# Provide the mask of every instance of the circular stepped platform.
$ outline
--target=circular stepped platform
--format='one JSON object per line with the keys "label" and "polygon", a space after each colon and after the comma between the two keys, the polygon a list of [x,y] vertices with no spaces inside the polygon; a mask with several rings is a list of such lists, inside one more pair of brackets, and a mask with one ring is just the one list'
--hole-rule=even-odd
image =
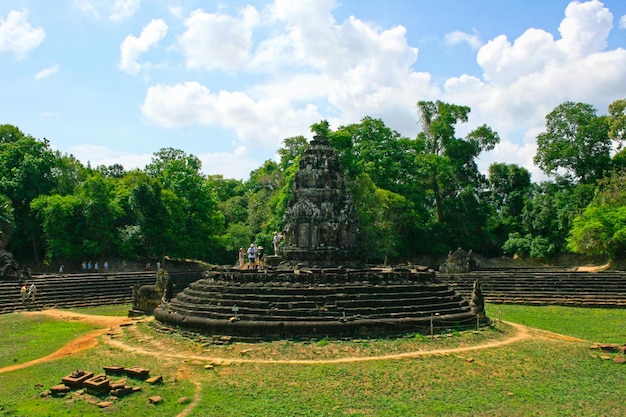
{"label": "circular stepped platform", "polygon": [[348,269],[334,269],[279,270],[239,270],[213,269],[205,272],[205,278],[193,283],[168,303],[154,310],[155,318],[165,324],[201,333],[264,340],[309,337],[369,337],[407,334],[411,332],[428,332],[432,328],[468,328],[477,326],[477,317],[471,310],[468,301],[447,285],[436,281],[433,271],[402,270]]}

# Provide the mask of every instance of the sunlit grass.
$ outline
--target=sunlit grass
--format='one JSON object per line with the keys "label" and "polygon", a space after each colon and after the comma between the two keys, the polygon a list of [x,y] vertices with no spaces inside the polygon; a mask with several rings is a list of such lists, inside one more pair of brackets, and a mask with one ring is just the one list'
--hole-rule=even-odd
{"label": "sunlit grass", "polygon": [[86,332],[97,328],[97,326],[85,323],[75,322],[64,322],[37,315],[29,316],[13,313],[0,315],[0,333],[1,337],[0,360],[0,367],[23,363],[52,353],[77,336]]}
{"label": "sunlit grass", "polygon": [[486,307],[489,317],[496,318],[501,316],[502,320],[514,322],[541,329],[576,337],[587,340],[606,343],[626,343],[626,309],[579,308],[559,306],[531,306],[506,304],[498,305],[489,303]]}
{"label": "sunlit grass", "polygon": [[[236,416],[482,416],[599,416],[626,415],[626,408],[620,388],[626,384],[626,368],[589,351],[590,342],[555,337],[545,338],[538,336],[501,347],[445,354],[434,354],[410,358],[334,363],[236,363],[205,369],[206,361],[180,359],[164,353],[155,356],[123,351],[105,344],[58,360],[7,373],[0,373],[0,416],[100,416],[104,414],[124,416],[175,416],[186,408],[195,391],[194,382],[200,384],[200,403],[188,413],[187,417]],[[494,328],[479,332],[455,332],[434,340],[423,336],[389,340],[382,339],[347,342],[328,340],[307,343],[288,341],[252,344],[206,345],[201,339],[193,340],[157,332],[146,323],[137,325],[138,333],[125,330],[121,340],[139,347],[165,346],[172,353],[187,351],[200,355],[240,358],[327,359],[337,355],[363,357],[411,350],[428,350],[473,344],[505,337],[509,327]],[[500,315],[505,320],[594,341],[625,343],[624,326],[626,310],[612,310],[559,307],[536,307],[489,304],[486,312],[495,320]],[[99,372],[104,365],[148,366],[152,375],[161,374],[165,379],[163,386],[142,385],[142,392],[114,401],[109,408],[101,409],[75,394],[65,398],[40,398],[38,393],[59,382],[61,377],[78,368]],[[0,317],[3,342],[0,348],[0,358],[8,358],[11,345],[25,342],[45,328],[45,343],[67,324],[81,325],[48,319],[32,322],[34,317],[15,314]],[[147,401],[150,395],[161,395],[165,401],[156,407]],[[71,339],[85,328],[65,337]],[[126,311],[128,306],[120,306],[119,312]]]}

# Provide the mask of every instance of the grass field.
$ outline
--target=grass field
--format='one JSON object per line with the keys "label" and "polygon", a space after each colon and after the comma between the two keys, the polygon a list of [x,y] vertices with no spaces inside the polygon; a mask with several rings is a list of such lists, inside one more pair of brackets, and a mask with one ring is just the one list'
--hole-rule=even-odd
{"label": "grass field", "polygon": [[[217,346],[180,337],[162,334],[146,323],[125,330],[113,339],[134,349],[129,351],[108,343],[52,361],[9,372],[0,373],[0,416],[192,416],[570,416],[626,416],[626,405],[622,391],[626,383],[626,366],[613,363],[612,358],[622,354],[610,354],[607,360],[588,348],[592,341],[625,344],[626,310],[583,309],[556,307],[499,306],[487,305],[489,316],[570,336],[566,337],[532,330],[529,337],[517,342],[493,348],[428,354],[377,360],[362,360],[368,357],[411,352],[432,352],[507,339],[514,330],[507,325],[478,332],[458,332],[435,339],[421,336],[400,339],[345,342],[327,340],[305,343],[281,342]],[[163,375],[164,384],[153,386],[136,381],[143,391],[113,401],[113,405],[102,409],[93,403],[104,399],[73,393],[63,398],[40,397],[40,393],[60,382],[60,378],[79,368],[100,373],[103,365],[146,366],[153,375]],[[66,327],[75,323],[12,314],[0,316],[2,343],[0,350],[0,367],[29,360],[34,355],[45,356],[65,341],[92,328]],[[15,346],[28,344],[31,337],[37,340],[31,356],[14,356]],[[90,310],[89,314],[123,314],[128,307]],[[157,406],[147,400],[154,394],[164,398]],[[147,355],[142,349],[161,353]],[[216,357],[229,359],[225,362],[215,361]],[[344,362],[327,362],[338,357]],[[286,363],[294,358],[301,363]],[[210,363],[221,365],[206,369]]]}

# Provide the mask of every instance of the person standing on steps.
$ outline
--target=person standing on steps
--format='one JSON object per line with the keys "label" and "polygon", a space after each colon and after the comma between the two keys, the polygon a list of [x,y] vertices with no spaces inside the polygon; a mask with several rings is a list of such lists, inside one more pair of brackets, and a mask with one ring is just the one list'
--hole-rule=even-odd
{"label": "person standing on steps", "polygon": [[245,252],[244,248],[241,247],[239,250],[238,255],[238,262],[237,266],[239,269],[243,269],[244,268],[245,256]]}
{"label": "person standing on steps", "polygon": [[247,251],[249,262],[250,263],[253,268],[256,262],[256,257],[257,251],[256,247],[254,243],[252,243],[248,249]]}
{"label": "person standing on steps", "polygon": [[28,286],[29,285],[25,282],[21,287],[21,302],[24,303],[27,298]]}
{"label": "person standing on steps", "polygon": [[27,298],[30,298],[32,302],[35,302],[35,296],[37,292],[37,288],[35,284],[33,282],[29,287],[28,289]]}
{"label": "person standing on steps", "polygon": [[279,248],[280,244],[283,239],[283,235],[278,233],[279,232],[274,232],[273,241],[274,251],[274,255],[278,255],[279,253]]}
{"label": "person standing on steps", "polygon": [[257,253],[257,262],[260,267],[264,266],[264,249],[262,246],[258,246]]}

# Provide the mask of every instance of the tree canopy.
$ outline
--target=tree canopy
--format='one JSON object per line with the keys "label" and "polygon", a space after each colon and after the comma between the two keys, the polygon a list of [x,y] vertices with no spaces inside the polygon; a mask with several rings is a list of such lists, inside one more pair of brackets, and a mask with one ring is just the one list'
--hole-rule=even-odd
{"label": "tree canopy", "polygon": [[[626,180],[626,150],[620,149],[626,133],[626,100],[617,100],[609,106],[607,115],[598,115],[593,105],[565,101],[546,115],[546,130],[537,137],[536,163],[551,180],[533,184],[528,167],[494,162],[485,173],[478,170],[478,157],[497,146],[500,135],[485,124],[460,137],[456,134],[459,125],[470,121],[470,107],[438,101],[418,101],[417,107],[422,129],[410,139],[387,126],[383,120],[366,116],[357,123],[332,128],[326,119],[312,125],[311,132],[327,136],[339,159],[356,206],[360,236],[368,262],[409,261],[420,255],[441,256],[460,246],[488,256],[515,255],[545,258],[567,251],[613,258],[624,255],[624,206],[622,185]],[[271,247],[272,232],[280,230],[300,160],[310,145],[304,135],[285,138],[278,152],[279,161],[267,160],[244,181],[203,175],[200,159],[175,148],[160,149],[145,168],[126,171],[121,164],[93,168],[51,149],[47,140],[34,138],[13,125],[0,125],[0,241],[19,257],[37,262],[77,261],[89,258],[158,259],[167,256],[199,259],[215,263],[234,263],[238,249],[253,242]]]}

